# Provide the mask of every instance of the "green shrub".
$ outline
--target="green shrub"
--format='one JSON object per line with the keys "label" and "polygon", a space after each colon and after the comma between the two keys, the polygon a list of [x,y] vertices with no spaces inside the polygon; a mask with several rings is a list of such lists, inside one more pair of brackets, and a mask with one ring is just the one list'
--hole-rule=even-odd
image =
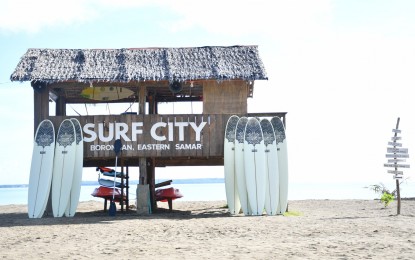
{"label": "green shrub", "polygon": [[381,197],[380,199],[384,204],[386,208],[395,198],[394,195],[390,193],[384,192]]}

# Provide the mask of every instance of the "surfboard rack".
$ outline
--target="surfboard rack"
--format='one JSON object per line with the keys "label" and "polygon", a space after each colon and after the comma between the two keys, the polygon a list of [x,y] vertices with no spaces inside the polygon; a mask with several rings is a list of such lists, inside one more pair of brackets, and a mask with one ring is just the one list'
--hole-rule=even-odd
{"label": "surfboard rack", "polygon": [[[121,212],[124,212],[124,205],[126,205],[125,211],[129,211],[128,210],[129,206],[129,181],[128,166],[125,174],[122,169],[121,172],[116,172],[112,169],[107,167],[100,167],[102,166],[96,168],[96,171],[98,171],[98,181],[102,187],[114,187],[114,174],[116,174],[115,178],[116,178],[115,182],[118,184],[116,189],[121,196],[122,197],[117,197],[113,200],[121,205]],[[104,194],[92,195],[96,197],[100,197],[104,199],[104,212],[108,211],[108,200],[112,202],[112,193],[110,194]],[[112,177],[108,179],[102,177]]]}

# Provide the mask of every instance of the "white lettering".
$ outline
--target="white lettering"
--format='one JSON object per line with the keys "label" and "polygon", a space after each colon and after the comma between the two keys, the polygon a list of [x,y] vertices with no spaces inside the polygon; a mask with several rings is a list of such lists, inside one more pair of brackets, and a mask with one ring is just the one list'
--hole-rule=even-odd
{"label": "white lettering", "polygon": [[142,134],[143,133],[142,129],[140,129],[138,128],[143,126],[143,123],[141,122],[133,122],[132,125],[132,141],[137,141],[137,136],[138,134]]}
{"label": "white lettering", "polygon": [[202,149],[202,144],[176,144],[175,147],[176,150],[197,150]]}
{"label": "white lettering", "polygon": [[168,141],[173,141],[174,139],[174,133],[173,124],[174,123],[170,122],[168,124],[169,127],[168,128],[169,132],[168,133],[169,138]]}
{"label": "white lettering", "polygon": [[[84,138],[84,142],[93,142],[98,138],[100,142],[108,143],[113,141],[116,139],[120,139],[126,142],[138,142],[138,135],[143,135],[143,122],[132,122],[131,126],[126,123],[118,122],[109,123],[87,123],[83,126]],[[176,141],[182,142],[185,140],[185,136],[188,132],[186,127],[190,127],[195,133],[195,141],[200,142],[203,128],[206,126],[207,122],[202,122],[198,125],[194,122],[156,122],[150,127],[149,133],[152,139],[159,142],[167,141],[171,142]]]}
{"label": "white lettering", "polygon": [[126,141],[131,141],[126,135],[126,134],[128,130],[128,125],[125,123],[116,123],[115,126],[116,139],[121,139],[121,135],[125,142]]}
{"label": "white lettering", "polygon": [[93,123],[88,123],[84,125],[83,130],[84,134],[88,135],[90,136],[88,137],[87,137],[84,135],[84,142],[92,142],[96,140],[97,136],[97,135],[93,130],[95,126]]}
{"label": "white lettering", "polygon": [[207,122],[202,122],[199,126],[199,127],[193,122],[189,122],[190,125],[194,130],[196,134],[196,141],[200,141],[200,137],[202,129],[203,129]]}
{"label": "white lettering", "polygon": [[184,141],[184,127],[187,127],[188,125],[188,123],[186,122],[177,122],[176,121],[175,126],[179,128],[179,141]]}
{"label": "white lettering", "polygon": [[133,145],[123,145],[122,148],[122,150],[134,150],[132,146]]}
{"label": "white lettering", "polygon": [[152,127],[150,131],[151,136],[154,140],[159,141],[165,141],[166,139],[166,137],[164,136],[158,136],[156,132],[156,130],[160,127],[164,127],[162,128],[166,127],[167,123],[161,122],[157,122],[159,123],[155,123]]}
{"label": "white lettering", "polygon": [[139,151],[146,150],[169,150],[170,148],[170,144],[138,144],[137,146],[137,150],[141,150]]}
{"label": "white lettering", "polygon": [[114,136],[114,125],[113,123],[109,123],[108,126],[108,135],[106,138],[104,135],[104,123],[99,123],[98,126],[98,132],[99,140],[103,142],[109,142],[113,140]]}
{"label": "white lettering", "polygon": [[90,147],[90,151],[104,151],[108,150],[106,151],[112,150],[114,149],[113,145],[91,145]]}

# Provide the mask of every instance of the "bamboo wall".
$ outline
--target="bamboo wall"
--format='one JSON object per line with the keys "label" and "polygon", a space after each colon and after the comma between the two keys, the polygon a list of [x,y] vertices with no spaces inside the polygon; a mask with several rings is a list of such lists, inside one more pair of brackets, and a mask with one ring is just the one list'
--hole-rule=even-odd
{"label": "bamboo wall", "polygon": [[247,113],[247,104],[248,88],[245,81],[234,80],[232,81],[224,81],[219,83],[216,81],[206,81],[203,86],[203,113],[208,114],[226,114],[235,113],[242,114]]}

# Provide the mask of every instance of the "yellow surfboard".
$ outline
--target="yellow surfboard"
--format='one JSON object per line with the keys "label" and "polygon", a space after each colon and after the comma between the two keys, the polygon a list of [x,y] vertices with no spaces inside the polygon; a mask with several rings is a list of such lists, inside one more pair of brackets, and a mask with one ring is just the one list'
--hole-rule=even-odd
{"label": "yellow surfboard", "polygon": [[109,101],[122,99],[127,98],[135,94],[134,93],[134,92],[126,88],[120,87],[89,87],[82,90],[81,95],[82,97],[94,100],[105,101]]}

